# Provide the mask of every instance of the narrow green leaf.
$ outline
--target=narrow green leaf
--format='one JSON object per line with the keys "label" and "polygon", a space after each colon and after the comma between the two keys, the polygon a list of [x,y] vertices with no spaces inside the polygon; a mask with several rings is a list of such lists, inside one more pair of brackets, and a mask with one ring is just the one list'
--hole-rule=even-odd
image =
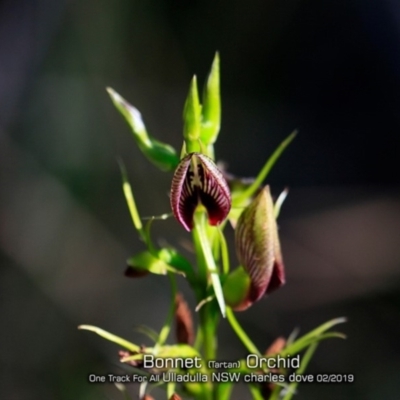
{"label": "narrow green leaf", "polygon": [[288,355],[292,355],[296,354],[300,352],[310,345],[314,343],[318,343],[324,340],[335,338],[340,339],[346,339],[346,335],[339,332],[330,332],[324,333],[318,336],[309,338],[305,340],[298,341],[294,343],[289,347],[278,354],[284,357]]}
{"label": "narrow green leaf", "polygon": [[[195,350],[192,346],[184,344],[178,344],[174,345],[169,345],[171,346],[166,345],[162,346],[155,351],[155,348],[147,347],[143,350],[143,354],[151,354],[160,358],[184,358],[182,359],[191,358],[196,358],[194,357],[200,358],[199,352]],[[132,359],[132,357],[128,357],[124,360],[128,361]]]}
{"label": "narrow green leaf", "polygon": [[169,145],[156,140],[148,134],[140,112],[133,106],[129,103],[121,96],[111,88],[106,88],[115,106],[126,120],[131,128],[135,141],[142,152],[150,161],[162,170],[174,170],[179,163],[180,159],[177,153],[173,147]]}
{"label": "narrow green leaf", "polygon": [[150,328],[144,325],[139,325],[134,328],[135,331],[141,333],[149,338],[154,342],[157,342],[159,336],[157,332]]}
{"label": "narrow green leaf", "polygon": [[307,334],[301,337],[287,347],[281,352],[281,356],[285,356],[297,353],[315,341],[321,340],[326,338],[331,337],[345,338],[345,336],[339,333],[329,333],[334,336],[323,336],[324,334],[327,335],[329,334],[324,333],[334,326],[338,324],[346,322],[346,318],[336,318],[325,323],[315,329]]}
{"label": "narrow green leaf", "polygon": [[249,353],[254,354],[261,356],[260,352],[257,348],[240,325],[235,316],[234,313],[230,307],[227,307],[226,312],[227,314],[227,318],[232,328],[236,334],[242,342],[245,347],[249,352]]}
{"label": "narrow green leaf", "polygon": [[240,207],[245,200],[253,195],[258,189],[262,184],[268,174],[272,168],[283,152],[293,140],[297,136],[297,131],[294,131],[282,142],[274,152],[267,161],[258,175],[252,184],[244,191],[234,198],[232,198],[232,207]]}
{"label": "narrow green leaf", "polygon": [[105,339],[117,344],[130,351],[135,353],[140,352],[140,346],[138,346],[122,338],[97,327],[89,325],[80,325],[77,329],[91,331],[104,338]]}
{"label": "narrow green leaf", "polygon": [[126,170],[122,162],[120,160],[119,163],[122,178],[123,190],[124,194],[133,223],[141,238],[146,241],[146,237],[140,217],[137,208],[133,193],[128,178]]}

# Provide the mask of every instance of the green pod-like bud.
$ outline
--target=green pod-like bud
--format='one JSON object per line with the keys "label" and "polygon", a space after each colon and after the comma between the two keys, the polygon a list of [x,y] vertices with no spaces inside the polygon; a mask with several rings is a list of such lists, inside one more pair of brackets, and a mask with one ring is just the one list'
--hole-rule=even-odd
{"label": "green pod-like bud", "polygon": [[199,140],[200,140],[201,122],[201,103],[200,105],[196,76],[193,76],[190,86],[188,95],[185,102],[183,114],[183,136],[185,141],[186,147],[186,151],[189,153],[201,150]]}
{"label": "green pod-like bud", "polygon": [[204,87],[202,102],[203,102],[202,111],[201,133],[200,138],[202,143],[207,146],[212,145],[216,140],[220,131],[221,117],[220,81],[220,61],[218,51],[215,55],[206,83]]}
{"label": "green pod-like bud", "polygon": [[285,283],[285,275],[278,234],[273,202],[268,185],[265,186],[247,207],[243,211],[237,223],[235,231],[235,243],[237,255],[240,263],[246,271],[250,278],[251,283],[246,297],[241,304],[237,305],[237,309],[244,309],[265,295],[278,288]]}
{"label": "green pod-like bud", "polygon": [[115,106],[120,112],[128,123],[131,128],[135,141],[142,152],[152,163],[162,170],[167,171],[174,170],[180,161],[180,158],[175,149],[171,146],[155,139],[148,134],[140,112],[133,106],[129,103],[121,96],[111,88],[106,88]]}

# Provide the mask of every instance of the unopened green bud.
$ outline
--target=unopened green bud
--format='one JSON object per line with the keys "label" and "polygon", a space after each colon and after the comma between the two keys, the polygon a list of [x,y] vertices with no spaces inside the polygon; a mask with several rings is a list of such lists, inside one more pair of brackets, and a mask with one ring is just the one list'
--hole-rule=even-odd
{"label": "unopened green bud", "polygon": [[220,80],[220,63],[218,51],[215,55],[207,81],[204,87],[202,102],[203,100],[201,131],[201,140],[204,145],[212,145],[216,140],[220,130],[221,118]]}
{"label": "unopened green bud", "polygon": [[187,96],[184,108],[183,117],[184,126],[183,130],[183,134],[186,145],[186,151],[189,153],[201,150],[199,140],[200,140],[201,122],[201,107],[199,99],[197,84],[197,80],[196,76],[193,76],[190,86],[188,96]]}
{"label": "unopened green bud", "polygon": [[274,207],[270,191],[267,185],[243,211],[237,223],[235,231],[235,242],[238,259],[250,277],[251,285],[246,299],[248,306],[262,297],[285,283],[285,276],[275,216]]}

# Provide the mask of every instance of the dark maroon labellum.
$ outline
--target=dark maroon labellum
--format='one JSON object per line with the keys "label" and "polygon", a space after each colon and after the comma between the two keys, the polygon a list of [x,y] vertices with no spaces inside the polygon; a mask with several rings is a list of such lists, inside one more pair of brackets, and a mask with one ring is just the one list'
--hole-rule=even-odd
{"label": "dark maroon labellum", "polygon": [[174,215],[187,231],[193,230],[193,216],[196,208],[200,203],[206,208],[210,225],[218,225],[226,218],[230,210],[231,204],[231,195],[226,181],[221,172],[210,158],[200,153],[190,153],[181,160],[175,172],[172,182],[170,198],[172,211]]}

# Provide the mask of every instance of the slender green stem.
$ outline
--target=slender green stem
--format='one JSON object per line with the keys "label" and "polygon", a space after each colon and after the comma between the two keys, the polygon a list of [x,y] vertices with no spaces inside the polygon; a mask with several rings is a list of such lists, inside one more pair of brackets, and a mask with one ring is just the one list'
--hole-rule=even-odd
{"label": "slender green stem", "polygon": [[216,386],[215,393],[215,399],[220,400],[229,400],[231,396],[231,393],[233,389],[233,385],[235,385],[231,382],[226,382],[228,383],[220,383]]}
{"label": "slender green stem", "polygon": [[201,328],[202,327],[198,327],[197,329],[195,342],[194,344],[194,348],[198,351],[200,352],[200,349],[202,345],[203,341],[203,332]]}
{"label": "slender green stem", "polygon": [[154,352],[157,353],[158,349],[164,344],[167,339],[170,332],[173,321],[174,316],[176,307],[175,302],[177,291],[177,286],[174,274],[169,272],[168,271],[168,276],[170,280],[171,288],[171,302],[167,318],[160,332],[157,342],[154,347]]}
{"label": "slender green stem", "polygon": [[[199,283],[202,287],[196,288],[197,300],[200,302],[209,296],[209,282],[210,278],[214,288],[214,292],[217,298],[222,295],[222,289],[220,285],[219,277],[212,252],[210,240],[207,234],[206,226],[206,222],[204,210],[198,210],[195,214],[194,218],[195,226],[193,230],[193,239],[198,263]],[[196,340],[196,345],[203,344],[203,355],[205,360],[215,360],[217,347],[216,332],[218,324],[219,315],[215,300],[206,303],[200,308],[199,312],[201,335]],[[210,385],[205,387],[201,395],[201,400],[212,400],[213,396],[213,385],[210,380]],[[220,293],[218,293],[218,285],[219,283]]]}
{"label": "slender green stem", "polygon": [[[195,227],[193,230],[193,240],[196,254],[198,269],[199,283],[202,287],[196,287],[197,301],[200,302],[207,296],[208,276],[208,271],[204,253],[203,251],[201,230],[199,230],[199,226],[204,223],[198,215],[195,221]],[[209,312],[210,311],[209,304],[205,304],[199,311],[200,323],[200,336],[197,337],[196,341],[196,345],[203,345],[205,359],[213,359],[215,352],[215,344],[214,340],[216,327],[211,324]]]}
{"label": "slender green stem", "polygon": [[218,272],[213,256],[212,251],[209,240],[206,233],[205,226],[205,216],[204,212],[196,212],[194,218],[195,222],[195,226],[194,231],[196,231],[201,251],[202,252],[207,270],[207,278],[210,274],[211,281],[217,301],[219,305],[222,314],[225,318],[226,307]]}
{"label": "slender green stem", "polygon": [[145,238],[145,242],[150,252],[151,253],[156,256],[157,252],[157,251],[151,240],[151,227],[154,220],[154,218],[151,218],[146,224],[143,230],[143,231]]}
{"label": "slender green stem", "polygon": [[232,328],[235,332],[246,348],[250,353],[255,354],[261,356],[261,354],[257,348],[240,325],[235,316],[234,313],[230,307],[227,307],[226,312],[227,314],[227,318]]}
{"label": "slender green stem", "polygon": [[[195,223],[195,226],[192,232],[193,241],[195,250],[197,263],[199,280],[204,287],[206,287],[208,283],[208,277],[206,260],[202,250],[202,245],[201,240],[202,240],[200,232],[198,228],[198,223],[203,223],[201,220],[197,223]],[[203,299],[197,299],[200,301]]]}
{"label": "slender green stem", "polygon": [[139,232],[143,237],[143,227],[139,216],[134,198],[132,192],[130,184],[124,181],[123,185],[123,189],[124,193],[129,209],[131,217],[135,227]]}
{"label": "slender green stem", "polygon": [[173,396],[175,392],[175,388],[176,384],[175,382],[169,382],[167,385],[167,398],[169,399]]}
{"label": "slender green stem", "polygon": [[[207,235],[211,244],[212,250],[212,254],[216,264],[218,264],[218,263],[220,259],[220,246],[221,248],[220,240],[220,236],[218,232],[212,232],[214,233],[211,236],[209,231]],[[215,228],[213,226],[214,230],[215,231]]]}
{"label": "slender green stem", "polygon": [[200,316],[200,321],[202,329],[202,335],[204,352],[204,356],[207,361],[215,359],[216,355],[217,342],[216,341],[216,334],[217,322],[214,315],[213,308],[213,303],[207,303],[201,308],[199,312]]}
{"label": "slender green stem", "polygon": [[143,226],[138,212],[133,194],[128,178],[126,170],[121,160],[118,160],[119,166],[121,171],[123,186],[123,190],[124,194],[128,207],[133,223],[135,227],[142,239],[146,242],[146,235],[143,229]]}
{"label": "slender green stem", "polygon": [[264,400],[264,398],[260,390],[259,386],[257,386],[253,384],[249,384],[249,389],[252,395],[253,400]]}
{"label": "slender green stem", "polygon": [[222,267],[223,273],[227,275],[229,273],[230,267],[229,254],[227,245],[225,237],[223,232],[222,229],[219,229],[219,233],[220,239],[219,237],[220,244],[222,263]]}

